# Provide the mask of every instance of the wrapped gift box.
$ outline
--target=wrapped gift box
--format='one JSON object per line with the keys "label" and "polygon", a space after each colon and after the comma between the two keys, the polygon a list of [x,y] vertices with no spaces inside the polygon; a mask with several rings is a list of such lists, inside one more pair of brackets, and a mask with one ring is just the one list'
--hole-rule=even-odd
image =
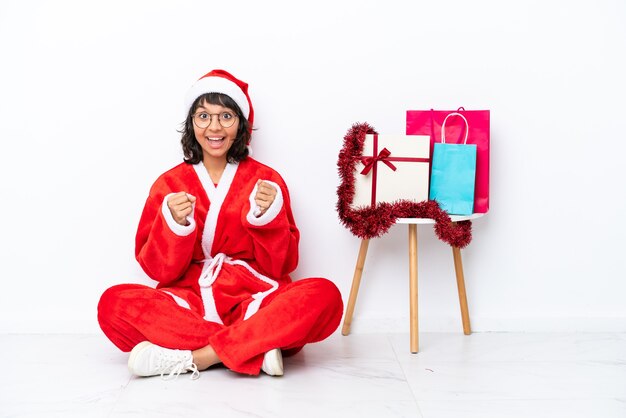
{"label": "wrapped gift box", "polygon": [[428,192],[430,167],[430,137],[426,135],[373,135],[367,134],[364,141],[363,152],[360,162],[356,164],[355,177],[355,195],[352,204],[353,208],[374,205],[381,202],[393,202],[399,200],[409,200],[417,202],[428,200]]}

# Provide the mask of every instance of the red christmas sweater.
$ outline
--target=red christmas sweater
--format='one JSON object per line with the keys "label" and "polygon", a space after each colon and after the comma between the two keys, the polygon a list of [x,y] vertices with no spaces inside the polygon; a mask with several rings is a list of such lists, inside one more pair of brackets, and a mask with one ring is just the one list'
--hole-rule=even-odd
{"label": "red christmas sweater", "polygon": [[[145,272],[158,283],[157,287],[167,292],[182,306],[195,310],[213,322],[227,323],[243,314],[246,318],[255,313],[264,297],[283,284],[291,282],[290,273],[297,267],[299,234],[291,210],[288,190],[282,178],[275,170],[249,157],[237,164],[228,164],[217,186],[213,184],[203,164],[194,165],[182,163],[161,175],[152,186],[141,217],[136,237],[136,258]],[[189,226],[183,226],[175,222],[166,204],[168,195],[182,191],[186,192],[196,197],[193,212],[188,218]],[[271,182],[277,189],[276,199],[266,213],[259,217],[255,216],[256,205],[253,198],[256,192],[256,184],[259,179]]]}

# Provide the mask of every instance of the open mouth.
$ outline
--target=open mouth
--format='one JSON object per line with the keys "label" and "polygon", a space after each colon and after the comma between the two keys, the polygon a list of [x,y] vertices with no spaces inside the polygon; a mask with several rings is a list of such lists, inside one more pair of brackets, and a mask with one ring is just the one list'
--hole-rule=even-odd
{"label": "open mouth", "polygon": [[206,137],[206,139],[210,147],[214,148],[218,148],[221,147],[225,139],[225,137]]}

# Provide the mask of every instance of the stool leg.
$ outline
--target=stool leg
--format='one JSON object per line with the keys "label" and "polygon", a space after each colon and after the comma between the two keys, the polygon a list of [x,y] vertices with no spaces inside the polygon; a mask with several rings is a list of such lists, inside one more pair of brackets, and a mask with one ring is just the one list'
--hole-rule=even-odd
{"label": "stool leg", "polygon": [[464,334],[469,336],[471,333],[470,321],[469,316],[464,277],[460,249],[457,247],[452,247],[456,275],[459,297],[462,318]]}
{"label": "stool leg", "polygon": [[346,336],[349,335],[353,315],[361,279],[365,260],[367,253],[369,243],[369,239],[362,239],[356,265],[353,278],[352,285],[347,306],[342,329],[342,335]]}
{"label": "stool leg", "polygon": [[419,350],[418,315],[418,293],[417,252],[417,224],[409,224],[409,259],[410,281],[410,349],[412,353],[417,353]]}

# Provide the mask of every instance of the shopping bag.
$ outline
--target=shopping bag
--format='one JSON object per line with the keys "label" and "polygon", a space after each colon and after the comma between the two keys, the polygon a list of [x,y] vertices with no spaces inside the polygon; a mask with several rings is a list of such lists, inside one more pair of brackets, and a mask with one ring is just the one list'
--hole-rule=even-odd
{"label": "shopping bag", "polygon": [[[469,126],[467,143],[476,145],[476,171],[474,201],[474,213],[487,213],[489,209],[489,180],[490,140],[490,110],[466,110],[460,107],[457,111],[445,110],[408,110],[406,116],[406,135],[429,135],[431,140],[431,156],[434,152],[434,144],[441,141],[441,129],[443,122],[450,113],[457,113],[463,115]],[[446,127],[447,143],[461,143],[465,134],[466,125],[462,118],[454,116],[447,120]]]}
{"label": "shopping bag", "polygon": [[[441,133],[441,142],[435,143],[433,152],[430,191],[429,198],[438,202],[439,206],[449,214],[458,215],[471,215],[474,211],[474,200],[476,169],[477,146],[473,144],[467,144],[469,125],[464,116],[459,113],[454,112],[447,115],[442,124]],[[446,143],[446,123],[450,117],[460,116],[466,125],[464,139],[461,144]]]}

